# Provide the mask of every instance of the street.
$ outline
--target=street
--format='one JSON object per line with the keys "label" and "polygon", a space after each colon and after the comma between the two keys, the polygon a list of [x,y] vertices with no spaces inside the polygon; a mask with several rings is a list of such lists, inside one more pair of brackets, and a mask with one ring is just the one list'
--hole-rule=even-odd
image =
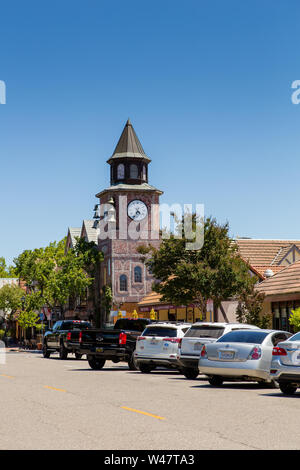
{"label": "street", "polygon": [[279,390],[263,388],[254,383],[227,383],[221,388],[211,388],[203,376],[194,381],[187,380],[176,372],[159,370],[146,374],[129,370],[126,364],[107,363],[102,371],[91,370],[85,359],[75,360],[72,355],[66,360],[59,360],[56,354],[45,360],[41,354],[26,352],[7,352],[5,365],[0,364],[1,420],[1,450],[24,449],[112,449],[129,450],[139,449],[160,450],[199,449],[218,450],[299,449],[298,416],[300,412],[300,392],[293,397],[284,397]]}

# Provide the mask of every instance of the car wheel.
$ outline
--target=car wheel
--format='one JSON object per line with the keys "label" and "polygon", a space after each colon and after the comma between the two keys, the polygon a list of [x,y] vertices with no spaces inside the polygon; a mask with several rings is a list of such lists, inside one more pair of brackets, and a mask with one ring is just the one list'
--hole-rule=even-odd
{"label": "car wheel", "polygon": [[139,366],[139,370],[143,373],[150,373],[152,369],[151,366],[150,366],[146,364],[140,364]]}
{"label": "car wheel", "polygon": [[67,359],[68,353],[68,352],[65,348],[63,344],[63,343],[60,344],[59,353],[59,358],[62,360]]}
{"label": "car wheel", "polygon": [[223,378],[219,376],[212,376],[211,378],[210,376],[208,380],[210,385],[218,387],[218,386],[222,386],[223,382]]}
{"label": "car wheel", "polygon": [[99,370],[103,368],[105,364],[105,359],[101,359],[93,358],[87,360],[90,366],[93,370]]}
{"label": "car wheel", "polygon": [[182,371],[183,375],[188,379],[196,379],[199,374],[199,373],[198,369],[190,368],[186,368],[182,369]]}
{"label": "car wheel", "polygon": [[50,352],[47,348],[47,346],[45,343],[43,346],[43,357],[45,358],[49,358],[51,353]]}
{"label": "car wheel", "polygon": [[78,353],[75,353],[75,357],[78,361],[79,360],[82,358],[82,354]]}
{"label": "car wheel", "polygon": [[297,386],[289,383],[280,383],[279,381],[279,387],[282,393],[288,395],[292,395],[296,392],[297,388]]}
{"label": "car wheel", "polygon": [[129,369],[134,371],[139,370],[139,368],[137,364],[135,359],[134,354],[132,354],[130,360],[128,361],[128,365]]}

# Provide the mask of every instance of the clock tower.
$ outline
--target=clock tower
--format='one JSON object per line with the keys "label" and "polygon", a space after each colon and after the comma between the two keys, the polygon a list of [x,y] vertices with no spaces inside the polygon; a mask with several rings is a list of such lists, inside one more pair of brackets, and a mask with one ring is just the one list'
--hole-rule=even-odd
{"label": "clock tower", "polygon": [[129,119],[128,120],[112,155],[107,161],[110,166],[110,186],[96,195],[99,200],[98,212],[99,218],[98,226],[99,230],[98,245],[99,249],[104,255],[104,260],[101,266],[101,287],[108,286],[112,287],[113,301],[113,309],[126,310],[127,314],[132,313],[134,309],[138,309],[137,304],[142,298],[152,290],[153,277],[143,262],[137,250],[138,246],[151,244],[152,246],[159,247],[159,196],[164,193],[149,184],[148,175],[148,167],[151,160],[145,153],[141,144]]}

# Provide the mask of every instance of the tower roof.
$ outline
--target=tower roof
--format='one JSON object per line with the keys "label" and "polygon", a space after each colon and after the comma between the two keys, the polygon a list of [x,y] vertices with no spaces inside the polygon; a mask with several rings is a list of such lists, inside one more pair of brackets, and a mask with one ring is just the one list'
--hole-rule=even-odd
{"label": "tower roof", "polygon": [[149,162],[151,161],[149,157],[147,157],[141,144],[129,119],[128,119],[114,151],[112,156],[109,158],[108,163],[110,163],[114,160],[120,158],[128,157],[133,158],[140,158],[148,161]]}

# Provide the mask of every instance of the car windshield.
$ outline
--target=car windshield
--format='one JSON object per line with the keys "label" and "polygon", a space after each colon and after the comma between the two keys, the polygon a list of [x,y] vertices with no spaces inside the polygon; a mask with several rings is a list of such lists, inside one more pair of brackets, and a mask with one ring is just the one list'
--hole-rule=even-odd
{"label": "car windshield", "polygon": [[219,342],[246,343],[257,344],[261,344],[269,333],[257,330],[241,330],[237,331],[232,331],[224,335],[216,341]]}
{"label": "car windshield", "polygon": [[298,333],[297,333],[292,336],[288,338],[288,341],[300,341],[300,332]]}
{"label": "car windshield", "polygon": [[147,336],[166,337],[177,337],[177,330],[176,328],[162,327],[147,327],[143,333],[142,336]]}
{"label": "car windshield", "polygon": [[225,328],[223,327],[207,326],[192,326],[187,332],[184,337],[207,338],[219,338],[223,333]]}

